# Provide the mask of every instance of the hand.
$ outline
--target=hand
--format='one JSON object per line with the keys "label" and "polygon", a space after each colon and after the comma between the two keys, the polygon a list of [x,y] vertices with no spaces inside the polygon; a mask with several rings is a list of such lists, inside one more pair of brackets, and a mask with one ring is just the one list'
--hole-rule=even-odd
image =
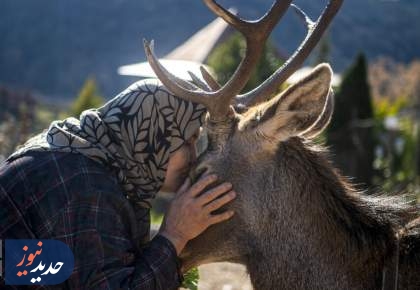
{"label": "hand", "polygon": [[194,238],[200,234],[211,225],[217,223],[224,221],[232,217],[234,213],[233,211],[227,211],[216,215],[211,213],[231,201],[236,197],[236,193],[230,189],[232,189],[231,183],[224,183],[206,191],[201,196],[200,194],[205,188],[217,180],[216,175],[210,175],[200,178],[192,187],[189,177],[177,192],[175,197],[170,205],[161,227],[159,233],[169,239],[175,245],[178,256],[188,241]]}

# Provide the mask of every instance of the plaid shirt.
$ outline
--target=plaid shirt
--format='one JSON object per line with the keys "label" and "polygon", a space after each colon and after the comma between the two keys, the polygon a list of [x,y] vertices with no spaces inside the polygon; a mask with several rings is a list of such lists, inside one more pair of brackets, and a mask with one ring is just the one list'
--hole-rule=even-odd
{"label": "plaid shirt", "polygon": [[114,174],[104,166],[80,154],[53,152],[31,152],[22,157],[0,164],[0,239],[55,239],[66,243],[74,253],[75,265],[72,275],[62,285],[37,287],[44,289],[60,288],[83,289],[89,288],[100,289],[175,289],[179,287],[182,279],[179,269],[179,263],[175,249],[171,242],[162,236],[158,235],[149,241],[150,218],[148,209],[140,208],[135,210],[133,206],[125,197]]}

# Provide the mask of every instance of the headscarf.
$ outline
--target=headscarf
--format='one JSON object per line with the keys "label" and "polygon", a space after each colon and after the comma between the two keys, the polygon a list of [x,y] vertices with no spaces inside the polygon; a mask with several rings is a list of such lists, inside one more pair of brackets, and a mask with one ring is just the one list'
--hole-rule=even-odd
{"label": "headscarf", "polygon": [[170,155],[182,146],[185,141],[192,137],[202,124],[206,110],[203,106],[183,100],[173,95],[157,79],[147,79],[133,84],[101,107],[84,111],[78,119],[71,117],[64,120],[52,122],[49,129],[27,141],[21,148],[7,159],[13,159],[29,151],[55,151],[80,153],[116,171],[119,182],[129,198],[145,201],[154,197],[163,184]]}

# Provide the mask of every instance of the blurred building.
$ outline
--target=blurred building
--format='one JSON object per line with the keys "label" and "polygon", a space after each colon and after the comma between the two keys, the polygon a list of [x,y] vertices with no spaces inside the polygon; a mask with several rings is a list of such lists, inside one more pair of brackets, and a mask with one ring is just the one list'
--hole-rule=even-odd
{"label": "blurred building", "polygon": [[[219,44],[228,38],[234,31],[225,21],[220,18],[218,18],[197,32],[183,43],[161,59],[162,64],[171,72],[181,78],[190,79],[188,72],[189,70],[199,76],[200,72],[199,67],[207,62],[207,60],[212,50]],[[147,61],[139,63],[122,66],[118,69],[118,73],[121,75],[147,77],[155,77],[155,76]]]}
{"label": "blurred building", "polygon": [[[184,42],[162,58],[160,60],[166,69],[175,75],[186,80],[192,80],[187,71],[193,72],[196,76],[201,76],[199,67],[207,63],[208,59],[214,48],[229,38],[235,31],[232,27],[227,24],[222,18],[217,18],[201,29]],[[120,75],[131,76],[136,76],[145,78],[150,77],[156,77],[153,71],[147,61],[138,63],[126,65],[119,67],[118,72]],[[295,83],[309,73],[313,68],[307,65],[296,72],[286,81],[291,84]],[[332,82],[335,87],[339,86],[342,77],[338,74],[334,74]],[[286,59],[289,57],[276,46],[276,54],[278,58]],[[232,11],[235,13],[235,9],[229,9]],[[212,69],[207,67],[210,71]]]}
{"label": "blurred building", "polygon": [[[172,73],[183,79],[191,80],[188,70],[199,76],[201,75],[199,68],[206,63],[213,49],[230,37],[235,31],[232,27],[228,25],[225,21],[220,18],[216,18],[216,19],[201,29],[184,42],[162,58],[160,60],[163,65]],[[119,75],[146,77],[155,77],[154,73],[147,61],[138,63],[126,65],[119,67],[118,71]],[[286,54],[281,52],[281,50],[277,48],[276,53],[278,57],[283,59],[287,58]],[[229,10],[235,13],[234,8]]]}

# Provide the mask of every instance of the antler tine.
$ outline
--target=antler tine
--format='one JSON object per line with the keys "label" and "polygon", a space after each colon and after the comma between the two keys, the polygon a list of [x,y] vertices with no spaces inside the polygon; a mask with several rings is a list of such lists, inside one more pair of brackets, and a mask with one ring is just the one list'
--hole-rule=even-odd
{"label": "antler tine", "polygon": [[310,19],[301,9],[294,5],[293,6],[298,14],[305,20],[308,27],[308,31],[307,35],[299,47],[289,59],[271,76],[259,86],[253,90],[237,97],[236,102],[246,106],[250,106],[265,100],[265,99],[270,97],[278,89],[279,85],[286,81],[289,77],[292,74],[299,68],[319,41],[328,26],[342,5],[343,0],[330,0],[323,12],[316,22],[312,22]]}
{"label": "antler tine", "polygon": [[[284,1],[276,0],[268,12],[263,17],[256,21],[251,21],[239,20],[240,26],[234,26],[244,35],[246,42],[246,48],[245,55],[233,75],[222,88],[215,92],[219,95],[217,100],[218,106],[219,116],[227,116],[231,102],[240,92],[244,88],[257,64],[264,47],[264,44],[269,35],[276,24],[284,14],[289,6],[292,0],[286,0]],[[216,3],[212,0],[204,0],[209,2]],[[236,17],[232,13],[231,16]],[[230,11],[224,10],[228,13]]]}
{"label": "antler tine", "polygon": [[220,90],[221,86],[217,81],[207,70],[204,66],[200,66],[200,70],[203,77],[206,82],[210,88],[214,91]]}
{"label": "antler tine", "polygon": [[174,78],[177,84],[183,87],[188,90],[198,90],[199,88],[204,89],[202,88],[201,88],[199,83],[195,83],[193,78],[193,83],[187,81],[183,79],[176,77],[175,75]]}
{"label": "antler tine", "polygon": [[193,83],[203,90],[206,91],[211,91],[211,89],[209,85],[203,81],[196,75],[193,72],[189,71],[188,70],[188,74],[189,74],[191,78]]}
{"label": "antler tine", "polygon": [[207,7],[212,11],[218,16],[225,20],[226,22],[242,32],[242,28],[243,29],[247,26],[247,22],[244,20],[239,18],[234,14],[228,10],[223,7],[213,0],[203,0]]}
{"label": "antler tine", "polygon": [[215,120],[222,120],[227,118],[231,101],[241,91],[248,81],[251,74],[262,52],[265,41],[280,18],[284,15],[292,0],[276,0],[267,14],[256,21],[246,21],[237,17],[227,10],[223,8],[213,0],[204,0],[211,10],[231,24],[245,36],[247,47],[245,55],[235,72],[228,82],[221,88],[216,91],[208,92],[201,90],[189,90],[180,85],[176,81],[176,77],[167,71],[159,62],[153,52],[153,47],[145,41],[145,51],[150,64],[158,77],[167,88],[180,97],[195,102],[203,104],[208,108],[211,118]]}
{"label": "antler tine", "polygon": [[174,94],[181,97],[186,100],[193,102],[200,103],[206,106],[211,106],[206,99],[206,97],[202,95],[201,91],[195,90],[190,90],[185,88],[180,85],[178,81],[179,79],[168,71],[167,71],[165,67],[161,65],[154,53],[153,48],[153,41],[150,43],[144,39],[144,47],[147,59],[150,65],[154,71],[160,81]]}
{"label": "antler tine", "polygon": [[301,20],[305,22],[307,26],[308,30],[313,28],[313,27],[316,23],[312,21],[308,15],[300,8],[296,5],[295,4],[291,4],[291,5],[295,10],[296,14],[301,18]]}

